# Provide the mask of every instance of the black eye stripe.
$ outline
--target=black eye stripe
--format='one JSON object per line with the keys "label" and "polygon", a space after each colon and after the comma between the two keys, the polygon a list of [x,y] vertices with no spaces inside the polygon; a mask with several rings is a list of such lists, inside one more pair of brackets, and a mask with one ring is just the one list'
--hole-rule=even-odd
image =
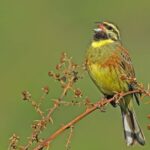
{"label": "black eye stripe", "polygon": [[109,26],[106,28],[109,30],[113,30],[114,31],[113,27]]}
{"label": "black eye stripe", "polygon": [[116,29],[112,26],[108,24],[104,23],[102,24],[109,30],[113,31],[117,36],[119,39],[119,35],[118,30],[116,32]]}
{"label": "black eye stripe", "polygon": [[108,30],[112,30],[115,31],[113,27],[109,25],[105,24],[104,25]]}

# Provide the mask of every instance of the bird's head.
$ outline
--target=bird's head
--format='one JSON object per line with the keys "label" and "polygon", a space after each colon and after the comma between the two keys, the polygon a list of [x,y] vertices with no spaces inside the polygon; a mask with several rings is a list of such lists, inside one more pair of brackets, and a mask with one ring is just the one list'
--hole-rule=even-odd
{"label": "bird's head", "polygon": [[94,30],[94,40],[97,41],[106,39],[110,39],[114,41],[120,41],[120,33],[118,27],[113,24],[109,22],[98,22],[97,28],[95,29]]}

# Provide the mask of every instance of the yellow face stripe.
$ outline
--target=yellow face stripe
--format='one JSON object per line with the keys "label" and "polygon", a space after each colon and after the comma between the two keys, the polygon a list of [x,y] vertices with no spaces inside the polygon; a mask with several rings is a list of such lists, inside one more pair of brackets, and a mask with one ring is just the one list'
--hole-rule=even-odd
{"label": "yellow face stripe", "polygon": [[114,41],[110,39],[105,39],[107,40],[94,41],[93,41],[91,45],[92,45],[93,48],[99,48],[107,44],[111,43],[115,42]]}

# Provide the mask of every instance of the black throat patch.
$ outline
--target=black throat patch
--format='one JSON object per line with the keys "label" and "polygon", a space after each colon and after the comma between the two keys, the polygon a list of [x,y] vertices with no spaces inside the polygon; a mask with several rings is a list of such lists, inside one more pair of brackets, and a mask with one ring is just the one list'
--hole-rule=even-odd
{"label": "black throat patch", "polygon": [[94,34],[94,40],[97,41],[98,41],[102,39],[103,40],[104,39],[108,39],[108,37],[106,33],[101,31],[102,32],[98,32]]}

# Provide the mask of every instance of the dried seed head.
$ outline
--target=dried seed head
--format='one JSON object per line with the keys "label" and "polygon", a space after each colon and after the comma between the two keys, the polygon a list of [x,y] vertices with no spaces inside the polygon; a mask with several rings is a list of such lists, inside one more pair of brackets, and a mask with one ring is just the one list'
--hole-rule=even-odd
{"label": "dried seed head", "polygon": [[55,78],[58,79],[59,79],[60,75],[61,74],[56,73],[58,74],[55,74]]}
{"label": "dried seed head", "polygon": [[77,89],[74,91],[75,97],[82,97],[82,93],[80,89]]}
{"label": "dried seed head", "polygon": [[31,98],[31,94],[27,91],[23,91],[22,94],[22,99],[25,100],[30,100]]}
{"label": "dried seed head", "polygon": [[49,92],[49,88],[50,87],[46,86],[42,88],[42,91],[46,94],[50,93]]}
{"label": "dried seed head", "polygon": [[67,79],[66,76],[62,76],[60,79],[61,81],[66,82]]}
{"label": "dried seed head", "polygon": [[10,147],[9,145],[10,149],[15,150],[17,149],[17,145],[20,138],[18,138],[20,137],[15,134],[14,133],[10,139],[9,138],[10,142]]}
{"label": "dried seed head", "polygon": [[48,75],[51,77],[53,77],[54,73],[50,71],[49,70]]}
{"label": "dried seed head", "polygon": [[63,63],[65,62],[67,55],[67,54],[63,52],[61,55],[60,62]]}
{"label": "dried seed head", "polygon": [[60,70],[62,66],[62,64],[57,64],[56,66],[56,70]]}

